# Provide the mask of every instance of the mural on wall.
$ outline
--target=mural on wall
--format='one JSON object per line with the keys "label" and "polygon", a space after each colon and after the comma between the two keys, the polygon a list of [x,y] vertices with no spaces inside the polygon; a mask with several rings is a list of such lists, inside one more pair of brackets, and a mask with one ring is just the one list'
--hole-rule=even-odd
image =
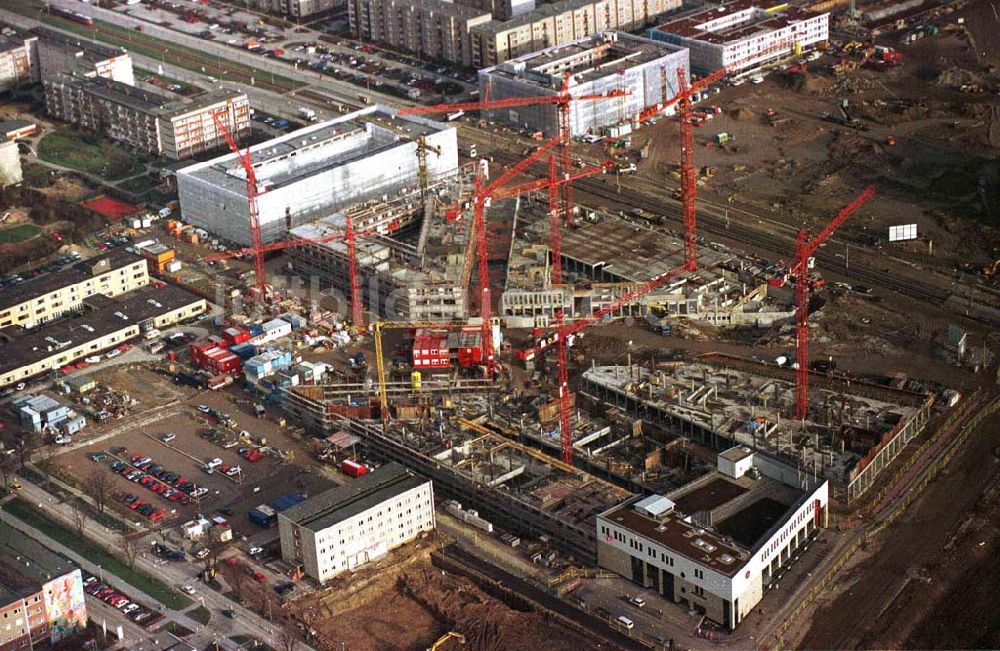
{"label": "mural on wall", "polygon": [[43,585],[43,598],[48,619],[50,623],[50,639],[52,643],[59,642],[84,629],[87,622],[87,615],[84,597],[82,572],[78,569]]}

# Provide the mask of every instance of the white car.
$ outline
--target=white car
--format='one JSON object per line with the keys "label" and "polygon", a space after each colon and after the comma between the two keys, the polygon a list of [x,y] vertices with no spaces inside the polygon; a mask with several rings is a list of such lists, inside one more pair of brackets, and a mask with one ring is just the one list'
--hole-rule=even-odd
{"label": "white car", "polygon": [[191,586],[190,585],[186,585],[181,587],[181,590],[185,593],[189,595],[193,595],[197,593],[196,592],[195,589]]}
{"label": "white car", "polygon": [[102,357],[98,355],[99,356],[92,356],[86,357],[84,361],[88,363],[89,364],[95,364],[99,363],[102,359]]}
{"label": "white car", "polygon": [[632,604],[639,608],[643,608],[647,602],[643,598],[638,596],[634,596],[628,601]]}
{"label": "white car", "polygon": [[56,436],[54,440],[56,444],[63,445],[72,443],[72,439],[69,435],[61,434]]}
{"label": "white car", "polygon": [[113,349],[106,354],[106,359],[111,359],[120,355],[121,351],[117,349]]}
{"label": "white car", "polygon": [[208,494],[209,490],[203,487],[199,487],[194,490],[190,495],[195,498],[199,498],[203,496]]}
{"label": "white car", "polygon": [[208,468],[214,469],[223,464],[222,460],[218,458],[214,458],[204,464]]}
{"label": "white car", "polygon": [[176,434],[172,432],[164,434],[161,438],[161,440],[166,443],[168,443],[176,439]]}
{"label": "white car", "polygon": [[764,79],[763,76],[759,75],[755,75],[751,77],[750,76],[749,81],[753,84],[759,84],[763,83]]}
{"label": "white car", "polygon": [[251,556],[254,556],[263,553],[263,548],[259,546],[253,546],[249,548],[247,553]]}
{"label": "white car", "polygon": [[134,612],[140,608],[140,606],[134,603],[130,603],[122,609],[123,614],[128,615]]}

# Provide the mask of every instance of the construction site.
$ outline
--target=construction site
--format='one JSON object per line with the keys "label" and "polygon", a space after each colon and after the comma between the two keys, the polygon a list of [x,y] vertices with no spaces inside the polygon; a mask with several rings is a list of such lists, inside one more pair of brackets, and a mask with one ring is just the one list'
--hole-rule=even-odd
{"label": "construction site", "polygon": [[[145,160],[134,174],[153,177],[167,201],[131,215],[59,253],[75,260],[120,245],[147,268],[157,291],[194,293],[205,307],[181,320],[143,321],[106,345],[61,353],[80,316],[53,297],[53,315],[0,330],[0,343],[30,339],[45,368],[21,364],[4,379],[5,390],[69,402],[94,421],[105,417],[83,376],[103,362],[95,378],[139,396],[125,425],[99,423],[39,444],[47,473],[83,495],[99,467],[114,507],[135,540],[160,536],[196,560],[164,569],[171,584],[197,584],[210,601],[288,628],[295,641],[316,648],[728,648],[992,645],[996,635],[977,627],[966,636],[943,630],[945,621],[983,610],[990,595],[960,590],[973,571],[995,576],[996,529],[990,522],[998,478],[974,458],[995,455],[1000,306],[998,245],[1000,81],[995,17],[983,1],[774,4],[737,0],[658,16],[640,35],[600,30],[482,69],[456,96],[386,104],[379,93],[324,95],[311,89],[276,98],[247,90],[248,102],[263,101],[248,142],[212,112],[200,127],[230,150],[163,167]],[[89,175],[43,183],[37,154],[26,168],[28,187],[0,191],[0,230],[37,224],[70,231],[31,201],[73,188],[56,206],[93,199]],[[302,55],[283,72],[315,89],[329,83],[312,63],[316,45],[276,41],[268,65],[283,66],[276,44]],[[72,281],[56,263],[10,295],[36,301]],[[345,70],[363,50],[345,42],[329,47]],[[0,117],[26,122],[33,104],[25,99]],[[59,509],[33,485],[21,501]],[[969,480],[968,496],[948,465],[954,455]],[[28,414],[13,411],[2,419],[8,433]],[[8,283],[18,284],[38,270],[17,267]],[[87,301],[109,305],[110,284]],[[377,90],[375,72],[357,81]],[[965,511],[952,514],[946,490]],[[882,616],[898,630],[878,630]]]}

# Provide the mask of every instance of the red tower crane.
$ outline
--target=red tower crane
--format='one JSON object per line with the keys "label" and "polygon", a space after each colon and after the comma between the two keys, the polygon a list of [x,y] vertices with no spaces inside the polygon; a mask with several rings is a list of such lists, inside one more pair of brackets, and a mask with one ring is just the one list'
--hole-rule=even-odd
{"label": "red tower crane", "polygon": [[795,278],[796,351],[796,419],[803,420],[807,417],[809,396],[809,352],[808,311],[809,305],[808,282],[809,260],[818,248],[852,215],[875,194],[874,188],[870,185],[848,205],[837,214],[818,235],[811,239],[806,228],[797,233],[795,260],[790,270]]}
{"label": "red tower crane", "polygon": [[251,248],[253,248],[255,280],[259,300],[264,301],[266,294],[266,275],[264,262],[263,241],[259,217],[259,211],[257,199],[258,193],[258,185],[250,154],[250,147],[248,146],[245,152],[241,152],[236,142],[231,134],[217,114],[213,112],[212,116],[217,128],[223,135],[229,147],[244,167],[246,177],[248,212],[251,235]]}
{"label": "red tower crane", "polygon": [[359,330],[364,328],[364,315],[360,292],[360,283],[357,270],[356,237],[361,236],[377,235],[377,231],[371,230],[358,233],[354,231],[350,215],[345,214],[345,228],[343,232],[312,238],[301,238],[279,241],[261,245],[257,247],[248,247],[210,254],[204,259],[211,262],[249,255],[258,256],[262,259],[265,254],[311,244],[320,244],[338,241],[345,241],[347,246],[352,308],[352,322],[355,328]]}
{"label": "red tower crane", "polygon": [[696,168],[694,162],[694,143],[692,117],[692,95],[727,74],[725,69],[719,70],[700,80],[689,85],[684,68],[678,68],[677,72],[679,91],[675,99],[679,102],[679,123],[681,139],[680,171],[681,177],[682,214],[684,227],[685,263],[691,272],[697,269],[696,202],[697,198],[697,189]]}

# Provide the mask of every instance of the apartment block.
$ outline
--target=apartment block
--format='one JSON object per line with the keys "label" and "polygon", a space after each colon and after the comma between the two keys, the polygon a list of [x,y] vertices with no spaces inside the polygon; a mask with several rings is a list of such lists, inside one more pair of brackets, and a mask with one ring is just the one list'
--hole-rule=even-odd
{"label": "apartment block", "polygon": [[205,94],[193,100],[178,99],[150,90],[103,78],[87,79],[74,75],[59,74],[44,79],[46,109],[51,116],[96,132],[147,154],[179,160],[226,146],[224,137],[212,116],[217,116],[237,140],[250,134],[250,102],[245,94],[222,90]]}
{"label": "apartment block", "polygon": [[95,295],[113,297],[147,285],[150,281],[146,259],[123,251],[113,251],[81,261],[62,271],[40,275],[7,287],[0,294],[0,329],[11,325],[31,328],[69,313],[81,310],[85,300]]}
{"label": "apartment block", "polygon": [[475,26],[490,23],[491,13],[480,8],[463,5],[446,0],[350,0],[348,6],[351,31],[361,39],[387,44],[391,47],[416,54],[429,59],[457,63],[467,66],[474,65],[470,33]]}
{"label": "apartment block", "polygon": [[279,14],[292,18],[298,18],[310,16],[324,12],[343,8],[346,0],[249,0],[248,7],[256,10]]}
{"label": "apartment block", "polygon": [[37,37],[19,37],[12,34],[0,36],[0,92],[7,91],[20,85],[33,83],[38,81],[37,50]]}
{"label": "apartment block", "polygon": [[84,357],[96,354],[136,338],[151,329],[162,329],[198,316],[207,310],[207,301],[203,298],[171,285],[140,288],[115,298],[95,294],[83,302],[83,312],[71,318],[29,330],[15,326],[0,329],[0,387],[4,387],[59,368]]}
{"label": "apartment block", "polygon": [[135,84],[132,59],[129,53],[123,48],[109,46],[41,27],[37,27],[30,32],[36,40],[39,79],[45,80],[61,73],[67,73],[89,79],[102,78],[123,83],[131,86]]}
{"label": "apartment block", "polygon": [[692,67],[698,72],[704,74],[723,68],[733,72],[751,69],[769,61],[793,54],[799,54],[807,47],[826,42],[829,38],[829,14],[782,3],[776,4],[761,3],[754,0],[736,0],[718,6],[704,7],[669,21],[649,30],[650,38],[689,48]]}
{"label": "apartment block", "polygon": [[309,576],[322,583],[341,573],[382,557],[392,550],[435,528],[433,489],[431,481],[412,473],[398,463],[392,462],[339,486],[320,494],[278,514],[282,557],[287,563],[301,568]]}
{"label": "apartment block", "polygon": [[456,3],[479,9],[492,15],[494,19],[501,20],[508,20],[512,18],[532,11],[536,8],[536,4],[535,0],[456,0]]}
{"label": "apartment block", "polygon": [[681,0],[564,0],[543,6],[507,21],[493,21],[475,26],[471,31],[474,68],[496,65],[507,60],[554,46],[579,40],[598,32],[619,30],[624,31],[634,30],[653,23],[659,15],[681,8]]}

